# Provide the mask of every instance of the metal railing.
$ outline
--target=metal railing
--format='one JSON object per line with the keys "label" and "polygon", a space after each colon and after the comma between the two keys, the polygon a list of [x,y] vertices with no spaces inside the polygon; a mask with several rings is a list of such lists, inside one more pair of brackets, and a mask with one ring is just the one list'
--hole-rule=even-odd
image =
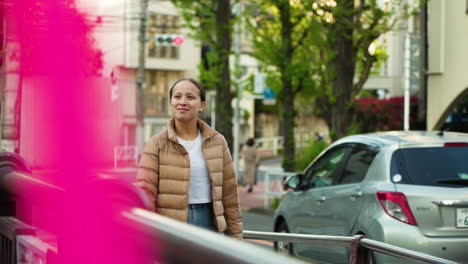
{"label": "metal railing", "polygon": [[[279,154],[279,150],[283,150],[283,144],[284,140],[282,136],[274,136],[272,137],[267,137],[255,138],[255,146],[257,149],[260,156],[276,156]],[[299,133],[295,135],[295,145],[297,151],[307,146],[313,138],[311,133]]]}
{"label": "metal railing", "polygon": [[441,264],[458,264],[455,262],[451,261],[426,254],[406,249],[381,242],[366,238],[363,236],[358,235],[353,237],[335,236],[315,235],[298,234],[288,233],[262,232],[252,231],[244,231],[244,238],[249,239],[256,239],[274,241],[304,243],[333,246],[350,247],[350,258],[349,263],[367,263],[367,257],[370,250],[395,257],[413,261],[420,263]]}
{"label": "metal railing", "polygon": [[264,172],[264,192],[263,196],[264,204],[264,208],[268,208],[269,204],[269,199],[271,196],[278,197],[284,194],[284,190],[283,186],[285,178],[289,176],[295,175],[298,173],[290,172],[285,172],[281,169],[263,169],[260,171]]}
{"label": "metal railing", "polygon": [[122,212],[122,220],[121,224],[131,228],[136,232],[147,237],[151,241],[159,241],[158,246],[165,259],[170,263],[230,263],[234,264],[239,263],[276,263],[280,264],[289,263],[307,263],[301,260],[277,254],[265,248],[234,239],[203,229],[180,222],[151,212],[143,209],[134,208],[130,210]]}
{"label": "metal railing", "polygon": [[[61,229],[54,234],[57,238],[56,252],[46,252],[47,264],[51,259],[61,261],[53,263],[77,263],[70,260],[70,256],[79,256],[83,254],[95,257],[99,259],[107,259],[108,257],[137,255],[152,260],[156,263],[274,263],[304,263],[303,261],[274,253],[270,250],[193,226],[162,216],[136,206],[145,204],[140,199],[139,193],[133,193],[132,188],[126,188],[119,196],[112,192],[109,197],[102,189],[103,185],[121,183],[113,183],[106,179],[102,181],[95,179],[91,188],[84,189],[90,192],[98,192],[101,198],[105,198],[109,213],[106,222],[96,219],[96,223],[99,227],[110,226],[116,227],[124,236],[115,235],[107,239],[117,243],[123,243],[125,252],[114,252],[111,248],[101,249],[95,247],[95,237],[89,236],[90,243],[81,244],[78,248],[71,248],[69,243],[76,233],[65,232]],[[46,196],[51,200],[63,200],[67,195],[67,190],[37,179],[27,172],[20,172],[12,170],[0,171],[0,185],[7,186],[12,198],[20,198],[21,202],[35,208],[27,213],[31,227],[35,229],[34,214],[44,208],[59,215],[70,208],[57,207],[43,202],[35,195]],[[4,241],[8,246],[0,247],[0,256],[7,256],[10,263],[16,255],[16,235],[24,234],[16,225],[14,233],[7,231],[14,225],[6,223],[0,230],[0,237],[4,237]],[[21,216],[12,215],[8,218],[14,223],[16,219],[23,220]],[[64,245],[67,249],[65,255],[62,256]],[[135,206],[119,206],[128,203]],[[30,231],[31,238],[35,238],[35,234]],[[66,224],[65,228],[76,228]]]}
{"label": "metal railing", "polygon": [[[155,256],[155,252],[160,253],[162,258],[156,261],[162,263],[183,263],[187,262],[218,263],[303,263],[300,259],[292,258],[276,254],[269,250],[233,239],[167,218],[141,208],[145,205],[139,192],[135,189],[119,185],[122,191],[118,197],[113,192],[106,200],[105,206],[111,204],[116,211],[112,211],[109,224],[116,225],[119,230],[128,230],[132,237],[125,237],[125,246],[131,254],[136,252],[140,255]],[[361,236],[351,237],[325,236],[264,232],[244,231],[244,238],[291,242],[310,243],[333,246],[349,246],[351,254],[350,263],[366,263],[365,258],[370,250],[401,258],[408,259],[422,263],[454,264],[454,262],[379,242]],[[28,173],[11,170],[0,170],[0,185],[7,186],[14,197],[19,197],[23,203],[26,202],[38,210],[45,207],[61,212],[64,208],[54,207],[52,205],[38,202],[37,196],[46,196],[51,200],[60,200],[66,195],[67,190],[36,179]],[[13,234],[0,230],[0,234],[7,238],[9,246],[0,248],[0,255],[4,256],[8,254],[13,255],[15,250],[14,236],[22,233],[17,225]],[[108,179],[101,181],[96,179],[91,187],[85,190],[97,192],[101,198],[106,195],[102,188],[111,184],[122,184],[122,182],[113,182]],[[68,233],[59,233],[57,248],[59,256],[62,244],[60,236]],[[117,252],[98,252],[90,245],[96,254],[106,254],[115,255]],[[120,207],[115,205],[130,202],[133,206]],[[88,245],[84,244],[76,251],[83,252]],[[33,219],[34,210],[28,213],[30,220]],[[51,258],[61,258],[51,253]],[[30,228],[35,228],[33,221]],[[134,205],[141,206],[137,209]],[[31,231],[29,235],[35,235]],[[31,197],[31,193],[36,194]],[[17,216],[21,222],[21,217]]]}
{"label": "metal railing", "polygon": [[255,146],[260,156],[274,156],[278,155],[280,149],[283,149],[283,137],[265,137],[261,138],[256,138],[255,141]]}

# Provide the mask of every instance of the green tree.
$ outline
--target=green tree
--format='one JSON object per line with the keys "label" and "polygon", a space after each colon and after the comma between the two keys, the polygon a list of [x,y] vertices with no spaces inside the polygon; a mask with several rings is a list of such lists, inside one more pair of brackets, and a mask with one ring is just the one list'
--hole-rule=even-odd
{"label": "green tree", "polygon": [[381,53],[369,53],[369,46],[385,33],[396,28],[397,22],[410,16],[411,11],[405,0],[390,0],[381,5],[374,0],[263,0],[261,1],[252,1],[253,11],[250,15],[254,18],[250,27],[253,37],[254,55],[267,69],[269,84],[277,89],[280,101],[282,134],[285,138],[285,151],[283,167],[290,172],[294,170],[294,136],[295,99],[298,94],[300,99],[307,98],[316,110],[315,113],[324,118],[332,131],[331,138],[339,138],[346,134],[355,115],[352,108],[353,100],[362,89],[370,74],[375,63],[386,57]]}
{"label": "green tree", "polygon": [[201,82],[209,89],[216,89],[216,129],[225,136],[231,151],[233,150],[233,144],[232,123],[233,111],[231,104],[233,97],[231,90],[231,78],[229,66],[229,57],[231,53],[233,20],[231,13],[231,0],[201,0],[197,1],[187,0],[172,0],[176,7],[180,9],[186,25],[191,31],[193,37],[201,42],[203,47],[207,51],[203,62],[199,65],[200,77]]}
{"label": "green tree", "polygon": [[311,89],[316,88],[314,72],[318,71],[320,55],[317,49],[310,45],[311,39],[323,39],[320,29],[321,25],[315,16],[311,16],[304,10],[311,9],[311,4],[306,1],[274,0],[263,0],[261,1],[253,1],[247,15],[251,16],[249,25],[254,51],[252,55],[259,61],[267,75],[267,85],[277,92],[277,99],[280,104],[280,112],[281,134],[284,138],[284,153],[283,168],[287,171],[295,171],[295,141],[294,136],[295,118],[297,113],[294,107],[296,96],[304,87]]}
{"label": "green tree", "polygon": [[[311,11],[316,15],[329,14],[333,17],[330,21],[322,20],[328,40],[328,44],[324,49],[331,55],[326,67],[328,72],[332,77],[331,88],[331,92],[322,97],[318,98],[318,103],[321,107],[322,116],[326,119],[335,139],[345,136],[355,114],[352,107],[354,98],[360,92],[371,73],[372,68],[378,60],[378,54],[371,54],[368,47],[373,43],[383,34],[396,28],[399,22],[409,17],[415,9],[406,4],[406,0],[391,0],[382,5],[375,0],[362,0],[358,1],[350,0],[321,1],[316,0]],[[324,114],[325,110],[330,112]]]}

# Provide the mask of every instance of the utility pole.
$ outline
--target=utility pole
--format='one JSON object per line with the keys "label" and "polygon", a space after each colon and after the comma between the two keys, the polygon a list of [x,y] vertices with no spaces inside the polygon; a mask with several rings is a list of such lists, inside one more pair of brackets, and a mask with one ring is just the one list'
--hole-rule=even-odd
{"label": "utility pole", "polygon": [[146,24],[147,18],[148,0],[140,0],[140,20],[139,35],[138,39],[139,43],[139,56],[138,61],[137,84],[137,107],[136,111],[137,115],[136,142],[137,146],[140,151],[143,149],[144,141],[144,115],[145,105],[144,100],[145,78],[145,64],[146,34]]}
{"label": "utility pole", "polygon": [[236,15],[238,20],[237,25],[235,32],[235,39],[234,43],[235,47],[235,77],[236,81],[237,91],[236,105],[234,115],[234,126],[233,137],[234,167],[237,175],[239,175],[239,154],[240,150],[239,148],[240,126],[240,102],[242,97],[243,89],[241,82],[240,69],[240,64],[241,42],[241,23],[242,3],[238,2],[237,10]]}
{"label": "utility pole", "polygon": [[405,40],[405,50],[404,75],[404,127],[404,131],[408,131],[410,128],[410,124],[409,120],[410,116],[410,55],[410,32],[406,32],[405,36],[404,34]]}

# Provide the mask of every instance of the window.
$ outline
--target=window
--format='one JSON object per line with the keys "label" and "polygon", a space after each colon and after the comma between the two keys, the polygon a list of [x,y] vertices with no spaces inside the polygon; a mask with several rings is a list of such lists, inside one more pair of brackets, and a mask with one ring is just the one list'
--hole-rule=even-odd
{"label": "window", "polygon": [[[451,187],[456,187],[465,188],[468,181],[468,164],[466,158],[468,155],[468,147],[428,147],[424,148],[411,148],[399,149],[394,152],[391,159],[390,174],[393,182],[403,184],[409,184],[430,186]],[[394,176],[399,175],[399,177]]]}
{"label": "window", "polygon": [[356,183],[362,181],[367,173],[368,169],[377,153],[377,152],[366,147],[362,146],[356,146],[351,150],[350,154],[343,171],[342,176],[338,181],[337,184],[345,184]]}
{"label": "window", "polygon": [[[154,39],[157,34],[175,34],[179,33],[180,27],[180,20],[179,16],[163,15],[164,14],[150,13],[148,21],[148,39]],[[177,59],[179,55],[179,46],[160,46],[156,45],[154,41],[150,41],[147,43],[148,47],[148,57],[165,58],[170,58]]]}
{"label": "window", "polygon": [[334,177],[335,177],[339,171],[348,151],[350,147],[336,147],[338,148],[331,149],[312,165],[306,172],[304,176],[304,182],[307,188],[318,187],[323,187],[331,185]]}
{"label": "window", "polygon": [[147,88],[144,92],[145,94],[144,98],[145,102],[145,116],[167,116],[169,113],[169,89],[175,81],[183,77],[183,72],[175,71],[166,71],[146,70],[146,80]]}

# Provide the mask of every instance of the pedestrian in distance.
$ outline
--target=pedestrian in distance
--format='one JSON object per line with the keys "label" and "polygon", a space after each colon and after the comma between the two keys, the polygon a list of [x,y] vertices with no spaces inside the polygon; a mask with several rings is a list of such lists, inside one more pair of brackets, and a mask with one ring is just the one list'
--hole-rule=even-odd
{"label": "pedestrian in distance", "polygon": [[242,186],[248,186],[247,192],[249,193],[253,191],[253,187],[257,181],[257,173],[259,162],[259,157],[256,149],[254,145],[254,138],[249,138],[246,143],[246,144],[243,148],[242,152],[242,156],[244,163],[244,170],[242,180]]}
{"label": "pedestrian in distance", "polygon": [[314,132],[315,134],[315,140],[318,141],[322,141],[323,140],[323,136],[321,136],[318,132]]}
{"label": "pedestrian in distance", "polygon": [[236,238],[242,239],[243,225],[237,190],[237,181],[230,152],[225,137],[198,118],[206,104],[204,87],[195,79],[180,79],[169,90],[170,106],[173,118],[168,122],[167,128],[152,137],[145,147],[139,163],[136,180],[136,186],[143,190],[148,196],[154,211],[162,215]]}

